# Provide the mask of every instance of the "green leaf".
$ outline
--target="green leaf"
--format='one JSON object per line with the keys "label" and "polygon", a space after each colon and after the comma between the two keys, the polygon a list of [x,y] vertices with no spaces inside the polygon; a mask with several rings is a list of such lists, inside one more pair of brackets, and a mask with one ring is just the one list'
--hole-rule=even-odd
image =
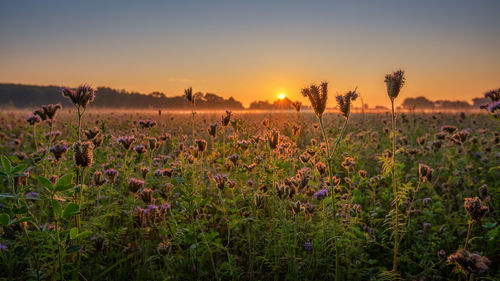
{"label": "green leaf", "polygon": [[92,232],[90,231],[86,231],[82,232],[77,235],[76,235],[75,239],[83,238],[88,236],[92,234]]}
{"label": "green leaf", "polygon": [[75,203],[69,203],[66,207],[63,212],[62,217],[65,218],[75,215],[79,214],[79,206]]}
{"label": "green leaf", "polygon": [[27,166],[26,164],[20,164],[16,166],[12,169],[12,171],[10,172],[14,173],[18,173],[24,171]]}
{"label": "green leaf", "polygon": [[4,194],[0,194],[0,198],[15,198],[16,196],[12,194],[6,193],[2,193]]}
{"label": "green leaf", "polygon": [[68,189],[72,187],[71,184],[71,183],[73,176],[72,174],[67,174],[63,176],[56,182],[55,189],[57,191],[63,191]]}
{"label": "green leaf", "polygon": [[54,190],[54,188],[51,182],[47,178],[40,176],[39,175],[38,180],[42,186],[46,188],[49,192],[53,192]]}
{"label": "green leaf", "polygon": [[4,155],[2,155],[1,160],[4,171],[8,173],[11,173],[12,167],[10,160]]}
{"label": "green leaf", "polygon": [[58,200],[53,199],[52,202],[53,207],[54,215],[59,216],[57,217],[61,216],[62,212],[62,208]]}
{"label": "green leaf", "polygon": [[10,220],[10,216],[7,214],[3,213],[1,214],[0,215],[0,224],[4,226],[10,225],[9,224]]}
{"label": "green leaf", "polygon": [[75,237],[76,237],[78,233],[78,229],[75,227],[73,227],[70,231],[70,237],[71,239],[75,239]]}

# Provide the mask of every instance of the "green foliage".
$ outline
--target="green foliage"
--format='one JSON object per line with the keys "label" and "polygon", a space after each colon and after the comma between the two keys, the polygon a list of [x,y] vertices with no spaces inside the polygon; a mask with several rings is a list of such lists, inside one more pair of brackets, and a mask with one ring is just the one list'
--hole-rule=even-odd
{"label": "green foliage", "polygon": [[[71,148],[56,162],[53,152],[35,158],[31,127],[18,125],[25,120],[24,114],[0,114],[8,126],[0,126],[0,245],[1,279],[44,280],[77,279],[114,280],[331,280],[337,276],[346,280],[443,280],[460,278],[445,258],[464,245],[468,225],[467,214],[463,206],[464,198],[479,196],[493,210],[498,210],[500,190],[498,160],[497,122],[485,115],[468,114],[466,119],[454,114],[406,114],[404,123],[398,118],[397,146],[395,171],[398,193],[400,243],[398,261],[398,274],[392,271],[394,201],[392,191],[391,158],[382,154],[391,147],[389,115],[352,116],[332,158],[337,208],[333,215],[328,173],[321,174],[316,165],[320,161],[324,162],[321,130],[312,125],[317,122],[312,114],[234,114],[233,124],[224,130],[220,126],[220,114],[197,113],[195,117],[195,135],[208,142],[206,151],[198,153],[191,139],[191,115],[174,114],[163,111],[161,117],[155,113],[113,113],[88,111],[82,125],[83,129],[99,128],[103,137],[103,143],[94,149],[92,165],[85,169],[74,167],[74,152]],[[492,260],[484,280],[496,280],[500,277],[497,265],[493,262],[500,254],[497,243],[500,233],[496,212],[491,211],[472,227],[467,249]],[[76,140],[75,114],[62,111],[53,127],[62,133],[53,143],[64,140],[71,146]],[[470,128],[466,142],[458,145],[452,141],[450,133],[444,137],[438,150],[431,146],[443,125],[452,125],[460,129]],[[333,144],[345,119],[332,114],[325,114],[326,134]],[[276,150],[271,151],[264,136],[272,127],[280,130],[281,140]],[[418,163],[429,165],[434,171],[429,181],[419,184]],[[44,123],[37,125],[39,149],[46,149],[48,126]],[[128,151],[117,140],[118,136],[135,135],[136,140]],[[158,125],[150,130],[136,125],[138,120],[154,119]],[[217,121],[219,125],[213,146],[206,127]],[[145,145],[148,151],[139,156],[133,148],[137,145]],[[224,186],[216,186],[215,174],[225,175]],[[328,190],[328,196],[322,199],[313,195],[322,188]],[[131,184],[131,178],[144,181],[136,191]],[[152,150],[149,146],[149,137],[155,137],[159,145]],[[339,251],[339,272],[335,268],[335,244]],[[116,168],[117,176],[112,180],[104,172]],[[486,183],[489,198],[484,197],[478,189]],[[350,156],[355,162],[348,167],[341,164]],[[292,134],[292,125],[301,126],[299,135]],[[407,154],[408,148],[419,149],[416,155]],[[227,157],[234,154],[240,156],[233,162]],[[310,160],[299,159],[302,154],[310,155]],[[417,142],[420,137],[426,138],[424,146]],[[265,127],[260,123],[267,118],[270,124]],[[334,214],[338,222],[335,229],[333,221]],[[246,147],[241,146],[241,141],[249,141]]]}

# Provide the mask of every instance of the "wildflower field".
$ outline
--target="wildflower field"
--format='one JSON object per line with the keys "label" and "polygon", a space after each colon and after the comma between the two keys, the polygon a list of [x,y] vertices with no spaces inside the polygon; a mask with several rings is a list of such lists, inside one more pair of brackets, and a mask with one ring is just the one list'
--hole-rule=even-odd
{"label": "wildflower field", "polygon": [[[500,228],[498,219],[500,184],[500,157],[498,109],[487,113],[413,113],[392,111],[378,114],[350,114],[351,103],[359,96],[356,90],[337,97],[338,111],[325,111],[329,85],[324,83],[304,88],[301,92],[310,100],[313,111],[303,111],[299,102],[293,104],[294,111],[256,113],[227,111],[218,113],[196,112],[196,99],[190,88],[186,90],[186,101],[192,104],[192,113],[92,110],[93,88],[62,89],[61,98],[69,98],[75,107],[48,105],[33,111],[1,111],[0,135],[0,280],[396,280],[500,280]],[[388,94],[387,105],[392,105],[404,83],[403,71],[386,75]],[[488,94],[498,106],[499,91]]]}

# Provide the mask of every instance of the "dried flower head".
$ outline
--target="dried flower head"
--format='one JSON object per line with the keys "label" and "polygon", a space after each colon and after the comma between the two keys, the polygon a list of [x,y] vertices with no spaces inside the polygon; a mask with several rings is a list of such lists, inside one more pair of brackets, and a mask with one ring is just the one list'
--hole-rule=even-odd
{"label": "dried flower head", "polygon": [[337,104],[343,116],[346,118],[348,117],[350,113],[350,109],[352,101],[356,100],[358,96],[355,89],[354,91],[350,91],[343,95],[337,95],[336,98]]}
{"label": "dried flower head", "polygon": [[294,101],[296,102],[292,102],[291,104],[293,108],[294,108],[297,113],[299,113],[301,109],[302,105],[303,104],[299,101]]}
{"label": "dried flower head", "polygon": [[481,199],[477,198],[479,197],[475,197],[473,198],[465,198],[464,204],[464,208],[465,208],[471,220],[475,222],[480,221],[489,210],[489,208],[487,205],[483,205]]}
{"label": "dried flower head", "polygon": [[92,164],[93,156],[93,150],[94,146],[92,142],[88,141],[85,141],[81,142],[77,142],[73,145],[74,155],[74,161],[77,166],[84,167],[88,167]]}
{"label": "dried flower head", "polygon": [[386,75],[385,78],[384,82],[386,83],[387,91],[388,95],[392,101],[398,97],[399,93],[405,82],[405,78],[404,71],[400,70],[396,71]]}
{"label": "dried flower head", "polygon": [[206,141],[202,139],[196,139],[195,142],[197,147],[197,151],[201,153],[205,152],[207,147],[207,141]]}
{"label": "dried flower head", "polygon": [[222,120],[221,122],[223,127],[227,127],[230,123],[232,112],[233,111],[226,110],[225,115],[222,116]]}
{"label": "dried flower head", "polygon": [[103,176],[102,172],[100,171],[95,171],[92,177],[92,184],[97,187],[99,187],[103,185],[106,181],[106,180]]}
{"label": "dried flower head", "polygon": [[216,122],[212,124],[210,124],[210,125],[208,129],[207,128],[208,133],[211,137],[215,138],[217,133],[217,129],[218,123]]}
{"label": "dried flower head", "polygon": [[122,145],[126,150],[130,149],[131,146],[136,140],[135,136],[122,136],[124,137],[119,137],[117,140],[118,143],[122,144]]}
{"label": "dried flower head", "polygon": [[95,97],[95,92],[93,88],[87,85],[81,85],[75,90],[77,91],[67,88],[63,88],[61,89],[61,93],[66,97],[71,100],[75,107],[85,109],[89,103],[93,101]]}
{"label": "dried flower head", "polygon": [[475,253],[472,254],[467,251],[463,249],[459,249],[453,254],[448,257],[448,262],[456,265],[458,269],[464,272],[468,276],[471,274],[483,275],[487,273],[489,269],[488,264],[489,266],[490,262],[488,258]]}
{"label": "dried flower head", "polygon": [[279,143],[280,134],[279,130],[275,129],[274,129],[270,131],[269,131],[266,136],[268,144],[271,150],[272,150],[276,149]]}
{"label": "dried flower head", "polygon": [[101,129],[98,128],[98,127],[94,127],[85,131],[84,132],[87,138],[87,140],[92,140],[94,139],[101,134]]}
{"label": "dried flower head", "polygon": [[[57,114],[59,110],[63,109],[62,108],[61,104],[48,104],[50,105],[46,105],[42,106],[42,110],[43,114],[39,115],[42,119],[52,122],[54,121]],[[42,116],[44,116],[47,118],[42,118]],[[36,111],[35,114],[37,113]]]}
{"label": "dried flower head", "polygon": [[192,87],[190,87],[184,90],[186,100],[193,105],[195,104],[195,95],[193,95],[193,92]]}
{"label": "dried flower head", "polygon": [[322,116],[326,108],[327,97],[328,91],[328,82],[325,81],[320,84],[320,86],[313,84],[308,87],[302,89],[301,92],[304,97],[308,97],[310,101],[315,113],[318,117]]}
{"label": "dried flower head", "polygon": [[427,165],[420,163],[419,162],[418,173],[420,181],[425,182],[431,180],[433,171],[434,171],[432,168]]}
{"label": "dried flower head", "polygon": [[143,145],[142,144],[134,146],[134,151],[139,154],[141,155],[147,152],[147,148]]}
{"label": "dried flower head", "polygon": [[139,190],[143,188],[145,183],[143,180],[141,180],[134,178],[130,178],[128,188],[130,192],[135,193]]}
{"label": "dried flower head", "polygon": [[30,125],[34,126],[42,121],[40,117],[41,116],[35,115],[30,115],[26,120]]}
{"label": "dried flower head", "polygon": [[114,182],[116,178],[119,173],[116,169],[108,169],[104,171],[104,173],[108,179],[111,183],[115,183]]}

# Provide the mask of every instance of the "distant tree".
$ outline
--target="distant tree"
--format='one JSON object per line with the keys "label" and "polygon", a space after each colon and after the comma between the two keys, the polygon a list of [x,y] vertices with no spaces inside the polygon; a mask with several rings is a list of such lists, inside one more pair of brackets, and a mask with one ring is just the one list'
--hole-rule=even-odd
{"label": "distant tree", "polygon": [[403,108],[410,109],[431,109],[435,107],[435,105],[433,102],[422,96],[414,98],[407,98],[403,101],[402,106]]}
{"label": "distant tree", "polygon": [[473,106],[474,108],[478,108],[482,105],[487,104],[491,101],[487,98],[483,97],[479,98],[475,98],[471,101],[473,101]]}
{"label": "distant tree", "polygon": [[149,96],[150,96],[158,98],[164,98],[167,96],[164,93],[155,91],[155,92],[150,93]]}
{"label": "distant tree", "polygon": [[472,108],[471,104],[465,101],[459,101],[441,100],[437,100],[435,103],[437,107],[438,107],[442,109],[468,109]]}

